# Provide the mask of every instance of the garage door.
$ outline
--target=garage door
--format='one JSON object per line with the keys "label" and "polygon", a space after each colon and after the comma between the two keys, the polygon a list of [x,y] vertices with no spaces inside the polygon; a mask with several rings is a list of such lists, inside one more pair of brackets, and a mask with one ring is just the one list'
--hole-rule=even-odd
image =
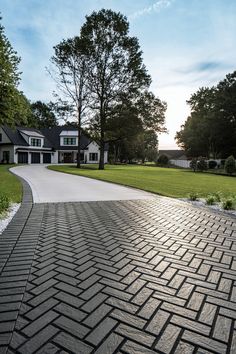
{"label": "garage door", "polygon": [[40,153],[31,153],[31,163],[40,163]]}
{"label": "garage door", "polygon": [[51,154],[49,153],[43,153],[43,163],[51,163]]}
{"label": "garage door", "polygon": [[21,163],[28,163],[28,153],[26,152],[18,152],[18,161],[19,165]]}

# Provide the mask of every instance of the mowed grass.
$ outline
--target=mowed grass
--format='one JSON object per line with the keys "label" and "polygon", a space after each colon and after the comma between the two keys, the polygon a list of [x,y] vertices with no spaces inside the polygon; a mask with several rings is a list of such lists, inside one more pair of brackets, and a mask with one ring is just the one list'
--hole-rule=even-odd
{"label": "mowed grass", "polygon": [[189,170],[169,168],[163,168],[132,165],[106,165],[105,170],[101,171],[97,169],[98,165],[83,165],[82,169],[78,169],[74,166],[70,165],[58,165],[54,166],[49,166],[50,169],[58,171],[83,176],[116,183],[156,193],[161,195],[179,198],[187,198],[190,192],[194,192],[198,193],[199,197],[205,197],[209,194],[221,191],[223,198],[236,193],[236,178],[232,177],[215,175],[204,173],[195,173]]}
{"label": "mowed grass", "polygon": [[21,183],[17,177],[11,173],[10,173],[8,169],[14,165],[0,165],[0,195],[3,194],[9,197],[10,201],[16,203],[17,203],[21,202],[22,196],[22,188]]}

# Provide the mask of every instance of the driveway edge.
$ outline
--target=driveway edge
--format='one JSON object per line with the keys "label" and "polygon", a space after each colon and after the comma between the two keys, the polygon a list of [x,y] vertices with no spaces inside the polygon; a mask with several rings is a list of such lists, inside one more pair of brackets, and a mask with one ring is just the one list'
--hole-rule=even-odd
{"label": "driveway edge", "polygon": [[0,302],[2,306],[0,306],[0,354],[7,353],[9,345],[11,341],[16,322],[22,302],[32,263],[39,235],[43,212],[43,208],[34,208],[31,189],[27,182],[20,178],[23,189],[23,194],[21,206],[7,227],[3,232],[0,238]]}

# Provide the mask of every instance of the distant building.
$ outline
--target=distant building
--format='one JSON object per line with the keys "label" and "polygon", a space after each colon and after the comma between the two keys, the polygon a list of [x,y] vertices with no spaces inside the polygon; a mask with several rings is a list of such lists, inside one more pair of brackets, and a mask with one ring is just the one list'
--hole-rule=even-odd
{"label": "distant building", "polygon": [[158,155],[158,156],[162,155],[166,155],[170,161],[170,159],[177,160],[187,160],[187,158],[186,154],[184,150],[159,150]]}
{"label": "distant building", "polygon": [[[23,127],[10,128],[6,126],[2,126],[0,129],[0,162],[5,163],[27,163],[31,164],[38,163],[73,163],[77,161],[78,147],[78,132],[76,127],[61,126],[49,128],[38,129]],[[80,152],[81,162],[88,163],[97,163],[100,158],[100,148],[98,144],[83,134],[81,135],[81,148]],[[106,164],[108,160],[108,146],[105,146],[104,161]]]}
{"label": "distant building", "polygon": [[158,155],[158,156],[162,155],[166,155],[168,157],[169,161],[171,164],[179,167],[188,168],[190,167],[190,163],[184,150],[159,150]]}

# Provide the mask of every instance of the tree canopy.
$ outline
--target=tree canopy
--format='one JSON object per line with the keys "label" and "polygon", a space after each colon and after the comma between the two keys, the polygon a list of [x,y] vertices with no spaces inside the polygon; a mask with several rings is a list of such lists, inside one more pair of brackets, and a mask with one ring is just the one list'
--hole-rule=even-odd
{"label": "tree canopy", "polygon": [[[27,119],[30,114],[30,106],[28,101],[22,92],[18,88],[20,81],[20,74],[18,66],[20,62],[20,58],[18,57],[16,51],[12,47],[9,41],[4,32],[4,28],[0,23],[0,124],[8,124],[10,125],[21,124],[27,121]],[[0,19],[1,22],[1,16]]]}
{"label": "tree canopy", "polygon": [[193,94],[187,102],[190,106],[191,112],[185,123],[181,126],[181,130],[176,135],[176,139],[178,144],[181,148],[185,149],[188,155],[194,157],[201,156],[217,158],[224,158],[232,154],[236,156],[236,70],[235,72],[228,74],[225,79],[219,82],[218,85],[208,88],[200,88],[197,92]]}
{"label": "tree canopy", "polygon": [[50,101],[48,104],[41,101],[37,101],[32,103],[31,102],[31,106],[32,114],[29,120],[28,125],[29,126],[40,129],[43,128],[48,128],[59,125],[56,116],[54,112],[54,104]]}
{"label": "tree canopy", "polygon": [[[57,83],[60,93],[60,99],[63,103],[65,97],[69,103],[61,109],[58,105],[59,111],[67,116],[68,107],[73,107],[77,117],[77,125],[80,137],[83,122],[85,121],[87,130],[96,139],[100,146],[100,155],[99,168],[104,169],[104,154],[105,144],[109,143],[114,152],[115,160],[121,156],[121,151],[126,151],[127,157],[140,158],[145,159],[144,155],[154,156],[153,150],[157,150],[157,133],[165,130],[164,126],[165,120],[166,103],[162,101],[149,91],[151,79],[143,63],[142,54],[137,38],[129,36],[129,24],[125,16],[111,10],[103,9],[88,16],[78,36],[65,40],[54,47],[55,53],[51,60],[55,68],[50,72]],[[152,140],[152,147],[149,146]],[[141,154],[141,144],[143,149]]]}
{"label": "tree canopy", "polygon": [[81,30],[81,37],[86,45],[87,63],[89,63],[88,80],[91,104],[94,113],[92,123],[93,128],[97,131],[99,138],[100,150],[101,152],[99,166],[100,170],[104,168],[104,151],[105,143],[111,139],[111,125],[109,121],[116,106],[120,105],[124,96],[129,100],[133,100],[140,91],[148,87],[151,81],[142,60],[142,55],[137,38],[129,36],[129,25],[127,20],[122,14],[103,9],[86,17],[86,21]]}

